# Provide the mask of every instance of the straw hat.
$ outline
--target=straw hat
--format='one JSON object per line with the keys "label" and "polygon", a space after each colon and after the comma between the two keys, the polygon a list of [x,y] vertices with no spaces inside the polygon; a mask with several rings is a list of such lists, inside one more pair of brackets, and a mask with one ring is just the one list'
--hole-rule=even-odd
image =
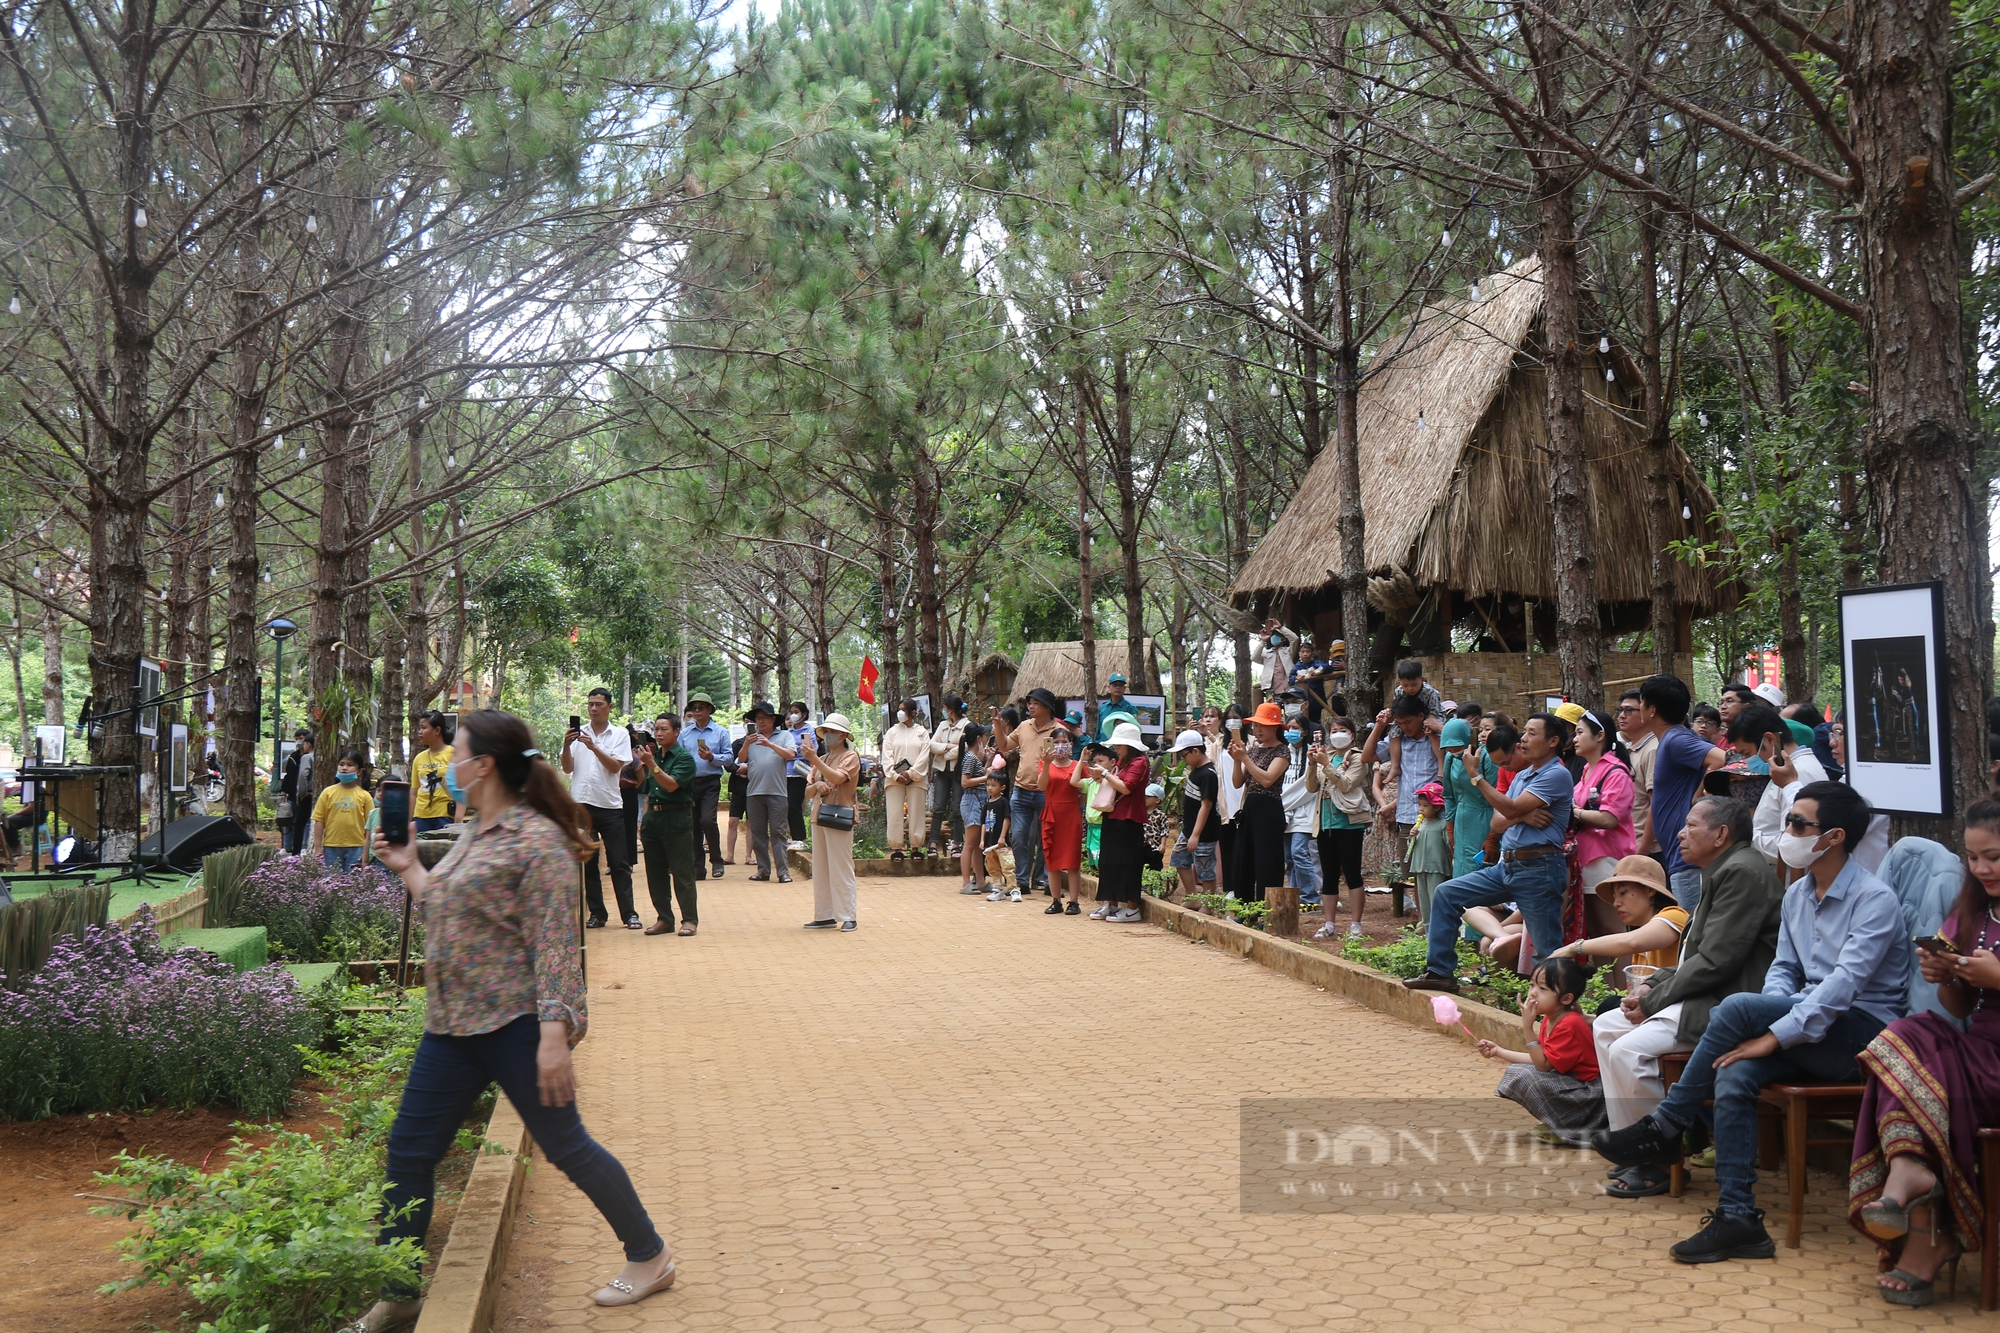
{"label": "straw hat", "polygon": [[1677,904],[1678,900],[1672,890],[1665,870],[1656,860],[1648,856],[1635,854],[1624,857],[1617,864],[1612,874],[1596,886],[1596,894],[1609,904],[1613,899],[1616,887],[1622,884],[1629,884],[1665,895]]}
{"label": "straw hat", "polygon": [[1120,722],[1115,727],[1108,743],[1114,746],[1124,745],[1140,751],[1146,751],[1148,747],[1140,730],[1136,723],[1128,722]]}
{"label": "straw hat", "polygon": [[816,730],[822,732],[831,730],[840,733],[851,741],[853,737],[850,723],[843,713],[831,712],[818,725]]}
{"label": "straw hat", "polygon": [[1279,726],[1284,723],[1282,708],[1275,702],[1267,701],[1258,706],[1250,719],[1253,723],[1262,725]]}

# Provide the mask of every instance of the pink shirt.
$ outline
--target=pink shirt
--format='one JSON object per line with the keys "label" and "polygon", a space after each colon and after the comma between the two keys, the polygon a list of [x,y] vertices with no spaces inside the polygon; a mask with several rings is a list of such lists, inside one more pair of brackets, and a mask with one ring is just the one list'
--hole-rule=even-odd
{"label": "pink shirt", "polygon": [[1608,753],[1587,766],[1574,791],[1574,809],[1582,811],[1594,787],[1597,791],[1599,812],[1616,815],[1618,823],[1610,828],[1598,828],[1573,820],[1577,835],[1578,863],[1586,865],[1603,857],[1622,858],[1635,852],[1636,843],[1632,814],[1634,783],[1629,767]]}

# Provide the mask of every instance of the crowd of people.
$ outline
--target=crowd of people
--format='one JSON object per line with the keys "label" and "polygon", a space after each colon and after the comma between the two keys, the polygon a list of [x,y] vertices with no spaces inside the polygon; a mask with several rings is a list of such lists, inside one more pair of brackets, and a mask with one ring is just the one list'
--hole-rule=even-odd
{"label": "crowd of people", "polygon": [[[1048,915],[1083,915],[1083,871],[1096,870],[1094,920],[1139,922],[1141,897],[1218,893],[1253,902],[1283,884],[1322,914],[1325,940],[1362,934],[1364,847],[1374,835],[1384,875],[1413,882],[1427,961],[1411,990],[1458,992],[1462,945],[1527,979],[1518,1045],[1481,1041],[1481,1053],[1507,1066],[1496,1092],[1529,1110],[1550,1142],[1594,1149],[1612,1163],[1607,1193],[1634,1200],[1667,1192],[1669,1167],[1693,1153],[1716,1172],[1717,1206],[1672,1254],[1686,1263],[1771,1256],[1776,1250],[1756,1203],[1757,1095],[1777,1080],[1866,1082],[1850,1176],[1850,1222],[1881,1249],[1883,1299],[1919,1306],[1986,1223],[1975,1171],[1976,1130],[1999,1121],[2000,798],[1975,801],[1965,814],[1965,855],[1916,837],[1889,844],[1887,821],[1845,782],[1842,722],[1763,687],[1730,686],[1712,710],[1671,675],[1646,678],[1606,713],[1567,703],[1520,717],[1441,697],[1415,660],[1398,665],[1389,706],[1361,720],[1324,687],[1329,655],[1274,625],[1262,645],[1257,705],[1207,708],[1152,745],[1115,676],[1092,724],[1041,687],[979,720],[953,695],[934,724],[905,698],[865,757],[846,716],[752,702],[736,735],[699,693],[641,730],[611,723],[609,691],[593,690],[552,763],[507,714],[469,714],[455,739],[437,714],[420,718],[410,772],[420,833],[470,815],[435,870],[380,840],[348,754],[301,823],[328,864],[347,866],[366,844],[423,901],[437,978],[422,1051],[426,1095],[406,1098],[389,1147],[390,1199],[421,1203],[463,1101],[497,1079],[560,1168],[594,1200],[625,1244],[628,1265],[596,1298],[623,1305],[672,1284],[675,1265],[616,1160],[590,1140],[574,1110],[568,1050],[585,1030],[583,993],[563,960],[576,954],[575,860],[585,861],[586,929],[612,924],[598,868],[608,867],[619,923],[652,934],[696,934],[699,881],[724,877],[744,832],[751,881],[791,881],[789,853],[810,847],[814,930],[857,929],[856,811],[879,802],[891,858],[957,858],[961,892],[1010,903],[1046,895]],[[392,1290],[358,1327],[377,1333],[414,1310],[409,1290]],[[304,736],[282,781],[302,798],[313,786],[311,738]],[[630,872],[643,853],[655,922],[640,920]],[[385,1223],[384,1237],[422,1233],[421,1204]],[[1688,1056],[1670,1087],[1661,1059]]]}

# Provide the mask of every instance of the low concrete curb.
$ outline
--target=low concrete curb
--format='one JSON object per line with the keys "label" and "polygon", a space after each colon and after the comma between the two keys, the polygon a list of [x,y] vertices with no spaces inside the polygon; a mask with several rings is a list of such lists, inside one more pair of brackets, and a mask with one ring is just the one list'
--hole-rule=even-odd
{"label": "low concrete curb", "polygon": [[503,1266],[515,1216],[525,1193],[526,1154],[531,1148],[530,1135],[509,1102],[502,1096],[487,1127],[485,1138],[506,1147],[505,1153],[482,1152],[473,1167],[442,1254],[432,1278],[415,1333],[487,1333],[494,1317]]}
{"label": "low concrete curb", "polygon": [[[957,859],[935,858],[914,858],[899,862],[885,858],[860,860],[855,863],[856,877],[904,877],[931,878],[956,877],[961,873]],[[787,862],[795,876],[810,878],[811,872],[811,852],[787,851]]]}

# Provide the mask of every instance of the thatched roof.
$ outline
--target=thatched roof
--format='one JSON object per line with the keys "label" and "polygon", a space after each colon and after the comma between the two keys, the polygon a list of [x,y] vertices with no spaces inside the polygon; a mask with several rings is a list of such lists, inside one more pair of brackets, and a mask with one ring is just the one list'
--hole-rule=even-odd
{"label": "thatched roof", "polygon": [[[1387,342],[1374,359],[1359,392],[1357,418],[1367,572],[1379,576],[1405,570],[1418,588],[1442,587],[1470,598],[1512,593],[1540,600],[1554,597],[1553,523],[1549,512],[1540,323],[1543,295],[1538,257],[1531,256],[1478,283],[1479,297],[1426,308],[1407,332]],[[1592,346],[1586,357],[1584,417],[1601,602],[1637,602],[1650,596],[1650,555],[1645,545],[1643,420],[1626,396],[1638,386],[1602,380],[1603,362]],[[1339,576],[1339,494],[1336,454],[1325,450],[1232,585],[1232,597],[1318,590]],[[1716,532],[1714,498],[1677,448],[1669,484],[1669,526],[1673,539]],[[1676,598],[1704,615],[1734,600],[1704,571],[1676,563]]]}
{"label": "thatched roof", "polygon": [[987,654],[968,666],[963,667],[944,682],[945,694],[957,694],[971,701],[985,692],[988,681],[1002,682],[999,692],[1005,697],[1011,697],[1013,680],[1018,675],[1018,664],[1004,652],[995,651]]}
{"label": "thatched roof", "polygon": [[[1025,647],[1014,686],[1017,696],[1037,687],[1046,688],[1064,700],[1086,697],[1081,641],[1031,643]],[[1114,672],[1124,672],[1128,665],[1128,640],[1097,640],[1095,645],[1098,682],[1095,695],[1101,698],[1108,685],[1108,677]],[[1146,681],[1128,681],[1128,691],[1137,694],[1160,694],[1162,690],[1155,642],[1149,635],[1140,644],[1147,666]]]}

